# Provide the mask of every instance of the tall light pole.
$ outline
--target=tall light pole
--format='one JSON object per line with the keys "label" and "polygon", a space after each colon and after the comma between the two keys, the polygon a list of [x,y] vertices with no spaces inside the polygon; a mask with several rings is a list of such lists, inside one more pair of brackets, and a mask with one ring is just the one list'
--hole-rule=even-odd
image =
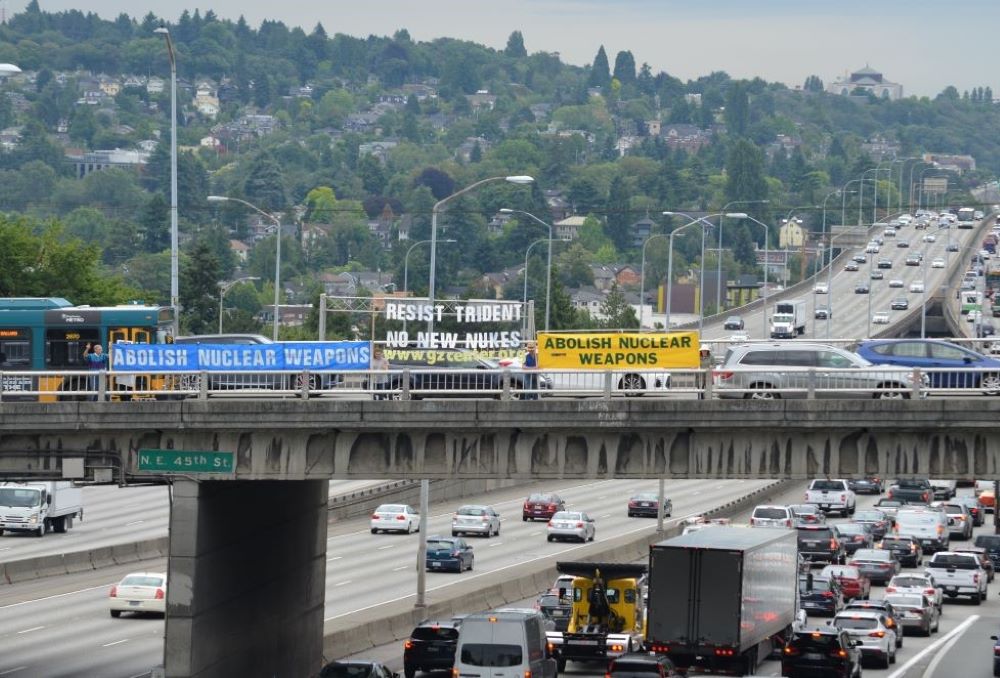
{"label": "tall light pole", "polygon": [[[553,225],[544,221],[531,213],[521,210],[502,208],[499,211],[506,214],[522,214],[534,220],[548,229],[548,243],[546,283],[545,328],[546,333],[550,328],[550,312],[551,290],[552,261],[553,241]],[[526,253],[525,274],[525,290],[527,285],[527,255]],[[527,298],[525,293],[525,309],[527,302]]]}
{"label": "tall light pole", "polygon": [[249,281],[255,281],[260,279],[255,276],[247,276],[249,277],[242,278],[224,283],[219,283],[220,290],[219,299],[219,334],[223,334],[223,315],[224,311],[223,306],[223,299],[225,294],[235,285]]}
{"label": "tall light pole", "polygon": [[[536,245],[545,242],[549,242],[549,247],[551,250],[551,238],[541,238],[530,243],[526,250],[525,257],[523,277],[524,277],[523,294],[523,303],[522,308],[527,309],[528,281],[528,271],[529,255],[532,248]],[[549,328],[546,325],[546,330]]]}
{"label": "tall light pole", "polygon": [[170,267],[171,279],[170,304],[174,310],[174,337],[179,335],[179,255],[178,212],[177,167],[177,127],[176,64],[175,53],[169,31],[165,26],[160,26],[153,32],[164,36],[169,57],[171,80],[171,132],[170,155],[170,179],[171,185],[170,208],[170,226],[171,248]]}
{"label": "tall light pole", "polygon": [[273,333],[272,340],[278,341],[280,309],[280,279],[281,257],[281,246],[282,230],[280,220],[275,216],[261,209],[248,201],[239,198],[211,195],[206,198],[210,202],[235,202],[243,205],[253,210],[274,222],[276,229],[276,255],[274,279],[274,285],[275,289],[274,296]]}
{"label": "tall light pole", "polygon": [[640,298],[639,329],[641,330],[643,326],[644,310],[645,273],[645,254],[647,244],[653,239],[658,238],[669,237],[669,234],[661,233],[648,236],[643,243],[641,250],[640,286],[640,291],[639,300]]}
{"label": "tall light pole", "polygon": [[768,277],[769,255],[768,247],[769,233],[769,228],[767,224],[745,213],[726,214],[727,217],[737,219],[748,219],[756,223],[764,228],[765,235],[764,242],[764,276],[762,292],[762,326],[763,334],[762,339],[768,339],[767,322],[767,293]]}
{"label": "tall light pole", "polygon": [[[446,203],[487,183],[499,181],[505,181],[516,184],[528,184],[534,181],[533,177],[525,175],[513,175],[489,177],[476,182],[447,196],[435,203],[432,209],[432,214],[429,270],[429,304],[433,307],[436,301],[436,259],[437,225],[438,213]],[[421,607],[423,603],[423,591],[419,585],[423,583],[425,569],[421,564],[418,571],[418,600]],[[433,325],[433,313],[428,322],[428,341],[432,341]],[[426,544],[425,538],[421,537],[421,553],[425,554]],[[425,513],[421,513],[421,521],[425,519]]]}
{"label": "tall light pole", "polygon": [[[424,239],[415,243],[408,248],[404,257],[404,277],[403,290],[404,296],[408,291],[408,259],[412,250],[421,245],[432,242],[428,239]],[[455,243],[458,241],[454,239],[446,239],[441,241],[444,243]]]}
{"label": "tall light pole", "polygon": [[[720,216],[718,224],[719,228],[718,249],[717,274],[717,289],[716,312],[720,313],[722,309],[722,262],[723,240],[723,218]],[[721,212],[727,213],[730,207],[734,205],[761,204],[767,204],[771,201],[767,199],[759,200],[741,200],[731,201],[723,206]]]}
{"label": "tall light pole", "polygon": [[932,166],[921,170],[919,177],[918,190],[918,201],[917,206],[918,210],[921,209],[924,196],[924,175],[928,172],[941,170],[940,168]]}

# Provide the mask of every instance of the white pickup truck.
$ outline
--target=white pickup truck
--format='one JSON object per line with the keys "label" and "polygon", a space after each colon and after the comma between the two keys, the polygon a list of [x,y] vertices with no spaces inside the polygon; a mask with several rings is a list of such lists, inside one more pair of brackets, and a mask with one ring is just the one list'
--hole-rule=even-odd
{"label": "white pickup truck", "polygon": [[925,573],[933,578],[936,587],[941,588],[944,594],[951,598],[961,595],[970,597],[975,605],[980,605],[987,595],[987,574],[982,568],[977,556],[972,553],[942,551],[935,554],[925,567]]}
{"label": "white pickup truck", "polygon": [[848,481],[844,479],[814,479],[807,490],[805,496],[804,503],[815,505],[821,510],[827,512],[839,511],[844,518],[855,513],[856,501],[856,495],[849,487]]}

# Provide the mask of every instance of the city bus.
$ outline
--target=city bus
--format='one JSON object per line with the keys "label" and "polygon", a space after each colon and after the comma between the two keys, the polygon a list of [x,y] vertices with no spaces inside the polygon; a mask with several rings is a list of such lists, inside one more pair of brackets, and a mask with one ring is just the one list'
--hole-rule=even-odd
{"label": "city bus", "polygon": [[[58,396],[57,391],[87,391],[86,377],[63,373],[88,369],[83,355],[87,344],[100,344],[106,348],[110,363],[115,342],[146,343],[163,343],[171,340],[175,309],[168,306],[151,306],[138,303],[105,307],[75,306],[64,298],[0,298],[0,389],[4,400],[33,400],[48,401],[85,399],[85,394]],[[124,376],[116,381],[112,378],[109,388],[117,397],[123,395],[125,390],[139,390],[162,387],[161,383],[151,383],[142,377]],[[24,371],[47,371],[52,375],[32,376],[15,373]],[[48,391],[52,394],[18,396],[16,392],[33,392]],[[154,377],[153,381],[162,382],[162,377]]]}

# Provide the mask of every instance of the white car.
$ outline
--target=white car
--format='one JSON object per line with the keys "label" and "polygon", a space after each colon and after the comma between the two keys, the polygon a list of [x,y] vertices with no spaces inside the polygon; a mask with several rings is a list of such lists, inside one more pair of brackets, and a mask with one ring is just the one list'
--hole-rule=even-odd
{"label": "white car", "polygon": [[458,536],[462,534],[477,534],[487,538],[500,534],[501,520],[499,513],[491,506],[485,505],[466,505],[459,508],[453,516],[451,530],[452,536]]}
{"label": "white car", "polygon": [[895,236],[896,234],[896,229],[892,227],[888,227],[883,230],[883,235],[887,237]]}
{"label": "white car", "polygon": [[941,589],[936,587],[932,576],[922,573],[908,572],[895,575],[886,585],[885,593],[920,594],[927,596],[940,609],[943,605],[943,593]]}
{"label": "white car", "polygon": [[853,609],[842,612],[835,616],[832,625],[847,632],[851,640],[860,641],[858,648],[865,659],[872,657],[877,660],[881,668],[888,669],[890,665],[896,661],[896,642],[897,636],[895,624],[889,627],[889,620],[882,611],[865,611]]}
{"label": "white car", "polygon": [[937,257],[932,260],[931,267],[934,268],[945,268],[945,262],[943,258]]}
{"label": "white car", "polygon": [[928,243],[932,243],[936,242],[936,236],[932,233],[928,233],[923,236],[922,241]]}
{"label": "white car", "polygon": [[751,527],[785,527],[790,528],[795,525],[795,516],[790,507],[781,505],[758,505],[751,514],[750,523]]}
{"label": "white car", "polygon": [[729,340],[735,342],[744,342],[749,341],[749,334],[744,331],[738,331],[740,332],[735,332],[730,335]]}
{"label": "white car", "polygon": [[372,534],[376,534],[380,531],[387,532],[400,532],[408,534],[419,530],[420,515],[412,506],[399,504],[384,504],[377,507],[371,516],[370,527]]}
{"label": "white car", "polygon": [[872,324],[889,324],[890,320],[890,315],[888,311],[880,311],[873,314],[872,319]]}
{"label": "white car", "polygon": [[584,512],[566,511],[558,511],[549,521],[547,527],[547,540],[551,542],[557,539],[575,539],[582,542],[593,541],[596,536],[596,528],[594,519]]}
{"label": "white car", "polygon": [[889,282],[889,288],[900,288],[904,287],[904,282],[900,279],[891,279]]}
{"label": "white car", "polygon": [[989,260],[991,257],[990,251],[984,249],[979,251],[979,257],[983,260]]}
{"label": "white car", "polygon": [[827,294],[829,291],[828,285],[825,283],[817,283],[813,290],[815,294]]}
{"label": "white car", "polygon": [[910,284],[909,289],[910,293],[923,293],[925,289],[922,281],[915,281]]}
{"label": "white car", "polygon": [[110,616],[117,619],[124,612],[165,614],[165,599],[167,580],[167,575],[163,573],[140,572],[127,574],[120,582],[112,587],[109,594],[109,602]]}

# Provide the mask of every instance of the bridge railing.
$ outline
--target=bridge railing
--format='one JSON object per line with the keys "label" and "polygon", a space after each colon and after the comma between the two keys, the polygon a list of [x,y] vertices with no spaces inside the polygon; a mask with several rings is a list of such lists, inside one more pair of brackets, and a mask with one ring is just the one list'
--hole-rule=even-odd
{"label": "bridge railing", "polygon": [[0,403],[19,401],[113,401],[201,399],[224,397],[344,398],[349,399],[400,400],[447,397],[493,398],[502,400],[552,398],[609,398],[647,396],[679,398],[736,398],[759,399],[788,398],[921,398],[929,396],[1000,395],[1000,367],[915,368],[878,365],[862,368],[829,369],[774,365],[757,367],[617,371],[496,368],[476,369],[413,368],[360,371],[178,372],[165,377],[143,372],[0,372]]}

